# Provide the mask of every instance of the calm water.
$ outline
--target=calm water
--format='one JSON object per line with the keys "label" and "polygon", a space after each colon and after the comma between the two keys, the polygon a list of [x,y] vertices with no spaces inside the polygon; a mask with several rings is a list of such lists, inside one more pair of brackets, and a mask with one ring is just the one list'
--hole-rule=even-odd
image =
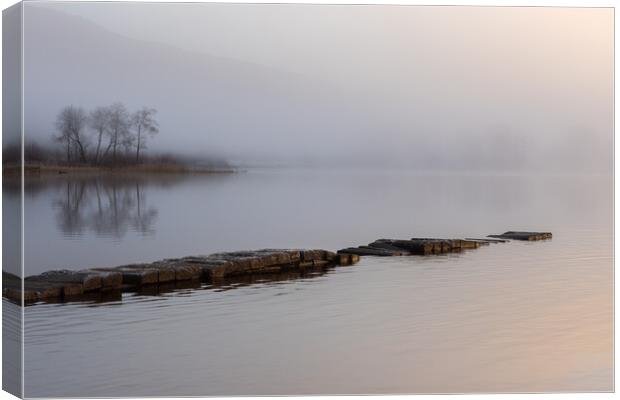
{"label": "calm water", "polygon": [[25,201],[26,275],[52,269],[103,266],[218,251],[272,247],[320,247],[334,250],[384,237],[440,236],[481,236],[510,229],[549,230],[555,234],[552,242],[499,244],[456,255],[428,257],[364,258],[358,265],[302,277],[286,277],[221,288],[198,287],[157,294],[128,294],[104,303],[40,304],[25,309],[25,396],[104,396],[455,392],[608,391],[613,389],[612,331],[613,263],[612,246],[612,181],[611,177],[569,176],[433,175],[391,171],[266,170],[230,175],[175,178],[58,179],[28,182]]}

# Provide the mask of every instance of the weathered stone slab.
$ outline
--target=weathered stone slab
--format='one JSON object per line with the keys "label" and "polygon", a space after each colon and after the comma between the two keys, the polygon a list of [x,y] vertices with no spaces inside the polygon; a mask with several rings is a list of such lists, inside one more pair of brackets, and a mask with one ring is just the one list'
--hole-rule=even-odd
{"label": "weathered stone slab", "polygon": [[194,280],[199,280],[202,275],[202,270],[199,266],[189,263],[181,263],[177,264],[171,264],[171,266],[175,272],[175,281]]}
{"label": "weathered stone slab", "polygon": [[101,280],[101,287],[103,290],[120,289],[122,286],[122,273],[116,270],[108,268],[102,268],[100,269],[96,268],[78,271],[84,273],[98,275]]}
{"label": "weathered stone slab", "polygon": [[511,239],[525,241],[531,241],[551,239],[553,234],[549,232],[536,232],[514,231],[508,231],[500,235],[488,235],[488,237],[498,238],[503,239]]}
{"label": "weathered stone slab", "polygon": [[226,269],[225,275],[230,275],[247,273],[251,273],[262,268],[264,265],[260,257],[256,256],[256,253],[248,251],[244,252],[240,252],[218,253],[210,255],[209,258],[216,260],[230,261],[230,265]]}
{"label": "weathered stone slab", "polygon": [[33,277],[29,277],[24,280],[24,294],[26,301],[31,301],[36,299],[41,300],[54,298],[71,297],[81,295],[84,293],[82,284],[78,283],[62,282],[49,282],[37,279],[40,277],[37,276]]}
{"label": "weathered stone slab", "polygon": [[467,242],[474,242],[478,244],[480,246],[486,246],[490,245],[490,243],[489,241],[477,240],[467,240]]}
{"label": "weathered stone slab", "polygon": [[165,261],[156,262],[149,264],[147,264],[147,268],[157,270],[157,282],[161,284],[163,283],[167,283],[176,281],[176,273],[174,269],[170,264],[168,260],[163,260]]}
{"label": "weathered stone slab", "polygon": [[[24,291],[23,293],[25,302],[29,302],[39,300],[43,300],[53,298],[58,298],[64,296],[64,285],[41,282],[29,281],[24,281]],[[74,289],[74,284],[69,284],[68,295],[75,294],[71,289]],[[81,294],[81,292],[78,288],[76,294]],[[20,289],[14,294],[18,294],[22,291]]]}
{"label": "weathered stone slab", "polygon": [[461,248],[464,249],[476,249],[480,247],[480,243],[475,241],[465,240],[464,239],[461,243]]}
{"label": "weathered stone slab", "polygon": [[159,279],[159,274],[157,269],[150,267],[150,264],[137,264],[133,265],[130,265],[114,268],[122,273],[123,284],[128,285],[134,285],[141,286],[139,285],[157,284]]}
{"label": "weathered stone slab", "polygon": [[373,248],[367,247],[366,248],[360,247],[353,247],[339,250],[337,254],[351,254],[365,256],[380,256],[385,257],[390,256],[394,256],[395,252],[389,250],[377,248]]}
{"label": "weathered stone slab", "polygon": [[197,266],[201,269],[202,273],[202,278],[208,281],[210,281],[223,278],[225,275],[227,270],[232,267],[232,263],[227,260],[215,259],[208,256],[197,256],[193,257],[186,257],[181,259],[186,262]]}
{"label": "weathered stone slab", "polygon": [[431,254],[436,247],[434,243],[430,241],[426,240],[410,240],[388,239],[380,239],[374,242],[380,242],[387,243],[398,248],[408,251],[412,254],[419,255]]}
{"label": "weathered stone slab", "polygon": [[24,293],[25,297],[29,292],[37,292],[38,299],[47,299],[57,297],[68,297],[80,295],[84,293],[83,285],[78,282],[47,281],[40,275],[24,278]]}
{"label": "weathered stone slab", "polygon": [[301,261],[305,261],[324,260],[326,259],[326,255],[325,250],[316,249],[312,249],[310,250],[302,250],[300,251],[301,257]]}
{"label": "weathered stone slab", "polygon": [[339,253],[343,253],[363,255],[388,256],[419,255],[442,254],[452,252],[457,252],[463,249],[473,249],[477,248],[481,245],[487,245],[487,242],[457,239],[419,238],[413,238],[408,240],[394,239],[379,239],[366,246],[353,247],[340,250]]}
{"label": "weathered stone slab", "polygon": [[292,261],[290,253],[286,251],[280,251],[268,249],[262,249],[255,252],[262,262],[265,267],[285,265],[291,264],[294,261]]}
{"label": "weathered stone slab", "polygon": [[379,247],[374,247],[369,245],[367,246],[358,246],[358,249],[377,251],[381,251],[380,252],[389,254],[391,256],[399,256],[408,255],[411,253],[402,249],[395,248],[391,248],[391,249]]}
{"label": "weathered stone slab", "polygon": [[3,271],[3,280],[2,284],[3,288],[3,296],[17,303],[21,304],[23,298],[24,303],[29,303],[52,298],[61,298],[63,295],[63,284],[59,283],[55,283],[39,282],[32,279],[24,280],[24,286],[22,290],[22,280],[17,276]]}
{"label": "weathered stone slab", "polygon": [[102,280],[100,275],[95,273],[79,272],[68,270],[56,270],[45,272],[37,276],[37,280],[51,283],[74,284],[78,284],[82,286],[82,291],[87,292],[101,289],[102,285]]}
{"label": "weathered stone slab", "polygon": [[342,266],[344,266],[351,265],[352,263],[351,259],[351,255],[347,253],[342,253],[338,254],[338,264]]}
{"label": "weathered stone slab", "polygon": [[482,242],[497,243],[506,243],[510,241],[506,239],[498,239],[478,238],[465,238],[466,240]]}
{"label": "weathered stone slab", "polygon": [[295,263],[301,261],[301,250],[299,249],[263,249],[255,251],[258,253],[268,253],[287,254],[290,260],[290,263]]}
{"label": "weathered stone slab", "polygon": [[412,254],[408,251],[402,248],[395,246],[390,243],[379,240],[369,244],[368,247],[375,248],[383,249],[391,251],[395,253],[394,255],[407,255]]}

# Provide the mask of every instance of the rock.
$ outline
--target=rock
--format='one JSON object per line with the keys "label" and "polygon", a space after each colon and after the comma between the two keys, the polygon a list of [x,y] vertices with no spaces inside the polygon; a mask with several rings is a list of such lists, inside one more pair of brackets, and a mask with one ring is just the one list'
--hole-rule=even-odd
{"label": "rock", "polygon": [[501,239],[497,239],[479,238],[465,238],[466,240],[482,242],[497,243],[505,243],[509,242],[509,240]]}
{"label": "rock", "polygon": [[159,278],[159,274],[157,269],[150,267],[150,264],[137,264],[133,265],[130,265],[114,268],[122,273],[123,284],[140,286],[141,285],[154,284],[158,283]]}
{"label": "rock", "polygon": [[490,243],[489,241],[479,240],[466,240],[469,242],[474,242],[478,244],[480,246],[486,246],[490,245]]}
{"label": "rock", "polygon": [[358,249],[369,250],[375,251],[376,250],[389,254],[391,256],[402,256],[411,254],[409,252],[402,249],[394,248],[391,249],[378,247],[368,246],[358,246]]}
{"label": "rock", "polygon": [[322,260],[326,259],[326,255],[324,250],[315,249],[313,250],[302,250],[300,251],[301,257],[301,261],[307,261]]}
{"label": "rock", "polygon": [[338,257],[336,253],[330,251],[326,251],[326,249],[324,252],[325,260],[331,263],[336,262],[336,261]]}
{"label": "rock", "polygon": [[337,254],[346,254],[370,256],[394,256],[395,254],[394,252],[389,250],[377,248],[373,248],[367,247],[366,248],[360,247],[355,248],[348,248],[339,250]]}
{"label": "rock", "polygon": [[52,298],[61,298],[63,295],[63,284],[55,283],[39,282],[33,279],[24,280],[24,287],[22,291],[22,281],[20,277],[3,271],[3,280],[2,284],[3,288],[3,296],[21,305],[22,299],[25,303],[29,303]]}
{"label": "rock", "polygon": [[[59,298],[65,295],[64,290],[64,284],[55,284],[43,282],[29,281],[24,281],[24,301],[29,302],[38,300],[42,300],[54,298]],[[82,294],[80,288],[75,288],[75,284],[68,284],[67,296],[78,294]],[[21,293],[21,288],[17,291]]]}
{"label": "rock", "polygon": [[534,232],[512,231],[508,231],[500,235],[488,235],[488,237],[498,238],[503,239],[510,239],[526,241],[531,241],[551,239],[553,234],[549,232]]}
{"label": "rock", "polygon": [[475,241],[465,240],[464,239],[461,243],[461,248],[466,249],[476,249],[480,247],[480,243]]}
{"label": "rock", "polygon": [[186,257],[182,259],[184,262],[198,266],[202,272],[202,278],[207,281],[211,281],[223,278],[225,275],[227,270],[232,267],[232,263],[230,261],[218,259],[211,258],[208,256],[196,256],[192,257]]}
{"label": "rock", "polygon": [[172,264],[171,266],[175,272],[175,281],[193,280],[197,280],[201,278],[202,274],[202,270],[199,266],[188,263],[181,263],[177,264]]}
{"label": "rock", "polygon": [[[272,249],[262,249],[255,252],[257,256],[261,258],[264,266],[267,267],[278,265],[278,266],[291,264],[293,262],[291,255],[288,251],[280,251]],[[297,252],[296,262],[299,260],[299,252]]]}
{"label": "rock", "polygon": [[383,249],[391,251],[396,255],[407,255],[411,254],[410,252],[402,248],[395,246],[390,243],[379,240],[373,242],[368,245],[368,247],[372,248],[376,248]]}
{"label": "rock", "polygon": [[100,275],[95,273],[79,272],[68,270],[55,270],[42,273],[37,278],[37,280],[53,283],[74,284],[78,284],[82,286],[82,291],[87,292],[101,289],[102,285],[102,279]]}
{"label": "rock", "polygon": [[418,240],[420,239],[411,240],[385,239],[380,239],[374,242],[381,242],[389,244],[392,246],[405,250],[412,254],[416,255],[420,255],[431,254],[435,248],[434,243],[427,240]]}
{"label": "rock", "polygon": [[351,265],[351,255],[346,253],[340,253],[342,254],[337,254],[338,258],[337,261],[339,265],[344,266]]}
{"label": "rock", "polygon": [[116,270],[112,269],[99,269],[95,268],[79,271],[80,272],[90,274],[94,274],[98,275],[101,279],[101,289],[106,290],[120,289],[122,286],[122,273]]}
{"label": "rock", "polygon": [[167,262],[156,262],[149,265],[149,268],[152,268],[158,270],[158,283],[165,283],[172,282],[176,281],[176,272],[173,266],[172,266]]}
{"label": "rock", "polygon": [[[83,287],[81,284],[77,283],[65,283],[63,284],[62,285],[62,294],[63,298],[70,297],[79,296],[83,294],[84,292]],[[54,297],[50,295],[50,297],[48,298]]]}
{"label": "rock", "polygon": [[294,264],[295,263],[301,261],[301,250],[297,249],[264,249],[262,250],[258,250],[258,252],[270,252],[283,254],[287,254],[290,260],[290,263]]}
{"label": "rock", "polygon": [[231,275],[249,273],[258,270],[264,266],[262,260],[253,252],[246,251],[246,252],[217,253],[209,256],[210,259],[217,260],[228,261],[231,263],[227,268],[226,275]]}

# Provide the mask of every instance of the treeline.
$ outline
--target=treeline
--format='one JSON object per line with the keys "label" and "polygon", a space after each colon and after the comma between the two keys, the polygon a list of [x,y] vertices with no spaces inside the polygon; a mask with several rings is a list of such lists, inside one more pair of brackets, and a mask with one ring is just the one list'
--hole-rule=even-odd
{"label": "treeline", "polygon": [[[26,134],[23,150],[24,161],[27,166],[38,167],[42,166],[51,167],[103,167],[108,168],[130,166],[139,166],[141,170],[164,171],[195,171],[234,170],[225,159],[217,155],[207,154],[197,157],[167,152],[146,153],[147,141],[159,132],[159,125],[155,118],[157,111],[152,108],[144,107],[132,113],[120,102],[107,106],[100,106],[88,111],[81,107],[67,106],[60,110],[55,121],[55,131],[52,137],[53,141],[45,141],[29,139],[30,135]],[[4,167],[12,167],[21,165],[22,155],[22,148],[19,142],[3,144],[2,155]]]}
{"label": "treeline", "polygon": [[70,165],[78,164],[83,165],[113,165],[133,163],[137,164],[141,162],[142,152],[146,149],[147,139],[153,136],[159,132],[159,126],[154,117],[157,112],[154,108],[143,107],[131,114],[122,103],[118,102],[108,106],[100,106],[88,112],[81,107],[67,106],[60,110],[56,118],[54,140],[62,145],[65,162]]}
{"label": "treeline", "polygon": [[[27,165],[69,166],[74,165],[82,165],[77,162],[67,163],[66,155],[65,151],[57,146],[53,146],[42,144],[32,140],[27,140],[24,144],[24,160]],[[180,155],[167,152],[168,153],[140,154],[140,165],[146,164],[173,165],[186,166],[191,164],[192,160]],[[15,166],[21,164],[21,148],[19,143],[12,143],[6,145],[3,149],[3,165]],[[135,165],[135,154],[118,153],[118,166]],[[216,159],[212,162],[215,166],[220,167],[228,165],[225,160]],[[109,167],[113,166],[110,159],[108,162],[102,160],[98,165]],[[87,163],[86,166],[94,165],[94,163]]]}

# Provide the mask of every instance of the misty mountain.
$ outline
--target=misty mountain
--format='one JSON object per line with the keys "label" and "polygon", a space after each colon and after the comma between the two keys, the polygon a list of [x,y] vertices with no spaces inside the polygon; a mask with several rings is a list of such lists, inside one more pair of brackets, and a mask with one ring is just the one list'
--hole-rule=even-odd
{"label": "misty mountain", "polygon": [[25,37],[25,53],[26,133],[44,140],[52,136],[54,119],[60,107],[70,104],[87,108],[123,101],[131,110],[144,105],[158,109],[161,133],[152,143],[151,148],[192,154],[204,152],[248,155],[277,156],[290,160],[312,156],[313,151],[329,151],[330,143],[318,143],[313,138],[313,132],[337,131],[333,138],[335,144],[354,138],[357,129],[369,128],[369,124],[361,121],[365,113],[352,109],[334,87],[300,75],[250,63],[186,51],[167,45],[131,39],[113,33],[83,19],[45,8],[28,7]]}
{"label": "misty mountain", "polygon": [[[150,151],[182,153],[194,157],[217,155],[245,165],[336,165],[456,170],[542,170],[609,171],[611,164],[611,132],[607,132],[609,110],[599,107],[583,108],[590,99],[602,102],[606,95],[597,85],[591,91],[547,74],[559,59],[548,65],[536,58],[526,59],[532,69],[520,68],[506,61],[502,53],[493,53],[495,44],[479,38],[466,43],[457,36],[436,39],[436,49],[416,35],[396,41],[351,42],[342,39],[327,52],[315,51],[316,56],[332,57],[351,71],[351,79],[319,75],[309,63],[304,74],[276,63],[265,65],[248,60],[219,57],[204,52],[192,51],[146,38],[129,38],[81,16],[60,11],[71,5],[47,6],[27,3],[25,7],[24,52],[25,128],[27,138],[50,143],[56,115],[63,106],[73,104],[87,109],[120,101],[133,110],[145,105],[159,110],[160,134],[149,142]],[[561,71],[569,78],[580,75],[590,64]],[[549,38],[541,38],[539,53],[558,45]],[[203,38],[226,46],[227,33],[224,29],[217,38]],[[298,45],[320,48],[321,44],[300,37]],[[380,58],[389,69],[373,70],[370,65]],[[560,55],[567,58],[577,50],[566,49]],[[347,43],[357,46],[353,53],[347,53]],[[161,27],[174,35],[175,25]],[[284,49],[277,52],[280,59],[288,57]],[[494,57],[493,62],[482,63],[480,59]],[[440,50],[452,52],[450,57],[439,54]],[[527,43],[517,41],[518,52]],[[126,23],[141,25],[142,21],[130,20]],[[476,49],[477,54],[467,53],[468,48]],[[356,60],[347,60],[348,55],[356,55]],[[435,29],[430,24],[422,29]]]}

